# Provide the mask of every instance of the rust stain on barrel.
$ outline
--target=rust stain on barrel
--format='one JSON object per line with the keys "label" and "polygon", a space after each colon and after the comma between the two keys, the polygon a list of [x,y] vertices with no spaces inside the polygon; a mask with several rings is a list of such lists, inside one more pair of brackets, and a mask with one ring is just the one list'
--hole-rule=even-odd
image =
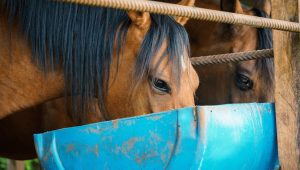
{"label": "rust stain on barrel", "polygon": [[95,150],[94,151],[96,156],[98,157],[99,155],[99,148],[97,143],[95,146]]}
{"label": "rust stain on barrel", "polygon": [[162,118],[162,115],[154,115],[147,118],[149,120],[158,120]]}
{"label": "rust stain on barrel", "polygon": [[112,120],[113,126],[116,130],[118,127],[118,119],[114,120]]}
{"label": "rust stain on barrel", "polygon": [[140,164],[146,160],[156,157],[160,155],[156,150],[150,150],[147,152],[143,153],[140,155],[136,154],[135,157],[135,162],[139,164]]}
{"label": "rust stain on barrel", "polygon": [[67,152],[70,152],[74,150],[74,144],[68,144],[67,147]]}
{"label": "rust stain on barrel", "polygon": [[122,148],[122,153],[126,153],[131,151],[131,150],[135,144],[137,142],[142,140],[138,138],[132,138],[123,143]]}

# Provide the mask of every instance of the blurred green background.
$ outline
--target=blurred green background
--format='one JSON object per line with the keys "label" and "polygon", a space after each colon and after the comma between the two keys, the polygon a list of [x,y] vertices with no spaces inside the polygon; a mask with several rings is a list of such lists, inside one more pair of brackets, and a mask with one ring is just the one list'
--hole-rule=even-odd
{"label": "blurred green background", "polygon": [[[32,160],[28,160],[24,161],[24,169],[27,170],[41,170],[38,159],[34,159]],[[0,158],[0,170],[7,170],[9,165],[8,164],[8,159],[2,158]]]}

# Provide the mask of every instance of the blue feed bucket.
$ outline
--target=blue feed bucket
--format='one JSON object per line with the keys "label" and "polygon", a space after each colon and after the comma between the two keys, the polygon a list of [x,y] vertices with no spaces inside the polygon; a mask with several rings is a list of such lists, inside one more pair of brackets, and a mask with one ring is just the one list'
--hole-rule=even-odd
{"label": "blue feed bucket", "polygon": [[37,153],[44,169],[155,169],[247,169],[278,169],[278,161],[274,104],[259,103],[252,103],[248,104],[230,104],[214,106],[204,106],[190,107],[147,115],[91,124],[82,126],[67,128],[34,135]]}

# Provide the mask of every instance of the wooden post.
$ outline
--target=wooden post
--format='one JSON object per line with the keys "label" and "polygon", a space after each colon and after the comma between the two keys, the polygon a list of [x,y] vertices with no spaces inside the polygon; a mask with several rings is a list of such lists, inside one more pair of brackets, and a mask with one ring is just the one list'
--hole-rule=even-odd
{"label": "wooden post", "polygon": [[8,166],[7,169],[10,170],[25,170],[25,166],[24,161],[21,161],[8,159],[7,164],[8,162]]}
{"label": "wooden post", "polygon": [[[287,170],[293,170],[300,169],[300,97],[300,34],[296,33],[277,31],[273,30],[273,36],[275,64],[275,92],[277,133],[279,154],[279,158],[282,169]],[[295,22],[299,22],[299,4],[298,0],[272,0],[272,18]]]}

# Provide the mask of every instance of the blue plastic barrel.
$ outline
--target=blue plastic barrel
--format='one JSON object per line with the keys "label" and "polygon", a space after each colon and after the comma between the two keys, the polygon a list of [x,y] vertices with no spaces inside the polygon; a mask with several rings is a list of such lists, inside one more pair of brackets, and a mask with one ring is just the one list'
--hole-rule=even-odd
{"label": "blue plastic barrel", "polygon": [[220,169],[253,170],[261,170],[277,169],[279,165],[277,148],[274,104],[262,103],[248,103],[246,104],[230,104],[214,106],[201,106],[185,108],[147,115],[97,123],[81,126],[62,129],[34,135],[37,153],[42,165],[44,169],[86,169],[90,170],[95,169],[159,169],[211,169],[216,170]]}

